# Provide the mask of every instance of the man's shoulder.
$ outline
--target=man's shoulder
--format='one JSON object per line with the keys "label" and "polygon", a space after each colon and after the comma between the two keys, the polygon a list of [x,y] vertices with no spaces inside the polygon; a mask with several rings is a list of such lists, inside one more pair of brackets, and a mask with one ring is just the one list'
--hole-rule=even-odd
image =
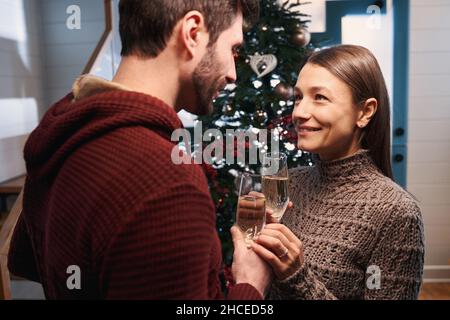
{"label": "man's shoulder", "polygon": [[132,193],[136,201],[152,193],[178,185],[197,185],[200,191],[209,194],[206,178],[200,165],[185,163],[177,163],[172,154],[178,152],[177,146],[167,138],[155,131],[145,127],[123,127],[102,136],[84,145],[71,155],[63,167],[60,177],[64,178],[66,172],[73,173],[76,168],[76,173],[80,181],[88,181],[100,190],[108,189],[119,195]]}
{"label": "man's shoulder", "polygon": [[[208,205],[208,209],[212,210],[207,181],[202,169],[199,165],[191,164],[175,164],[171,158],[172,149],[177,146],[156,132],[144,127],[130,127],[117,129],[82,146],[67,160],[57,178],[57,186],[67,186],[76,171],[77,183],[72,188],[73,197],[76,202],[83,203],[84,211],[80,213],[77,222],[83,224],[88,233],[96,230],[96,250],[103,250],[105,245],[118,229],[135,217],[136,210],[144,210],[146,218],[152,221],[154,217],[161,218],[161,210],[169,210],[161,203],[175,198],[178,202],[180,197],[194,197],[200,202]],[[109,228],[98,228],[107,220]]]}
{"label": "man's shoulder", "polygon": [[116,155],[111,161],[123,161],[125,166],[129,166],[140,169],[143,175],[151,174],[166,175],[181,175],[180,178],[186,174],[203,174],[201,167],[193,164],[192,160],[186,153],[179,149],[177,145],[166,137],[162,135],[157,131],[150,128],[142,127],[125,127],[116,130],[95,141],[92,146],[86,146],[97,152],[112,152]]}

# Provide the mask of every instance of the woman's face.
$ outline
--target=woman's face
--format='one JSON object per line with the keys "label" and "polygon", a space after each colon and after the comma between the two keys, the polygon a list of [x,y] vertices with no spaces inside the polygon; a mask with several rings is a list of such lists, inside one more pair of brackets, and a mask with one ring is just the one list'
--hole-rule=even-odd
{"label": "woman's face", "polygon": [[318,154],[322,160],[332,160],[342,158],[354,154],[360,148],[359,141],[361,130],[356,124],[361,115],[361,110],[354,104],[350,87],[323,67],[309,63],[301,71],[295,88],[296,94],[296,101],[293,113],[293,118],[298,136],[298,149]]}

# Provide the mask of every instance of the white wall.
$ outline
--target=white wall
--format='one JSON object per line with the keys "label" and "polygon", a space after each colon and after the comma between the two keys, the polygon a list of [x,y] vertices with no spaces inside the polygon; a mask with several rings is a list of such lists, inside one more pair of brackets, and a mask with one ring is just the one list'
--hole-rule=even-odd
{"label": "white wall", "polygon": [[386,0],[387,5],[386,14],[379,15],[374,21],[373,16],[366,13],[360,15],[347,15],[342,18],[342,44],[348,44],[359,45],[368,48],[374,55],[377,59],[381,69],[389,92],[389,96],[393,98],[393,52],[394,48],[393,37],[393,21],[392,0]]}
{"label": "white wall", "polygon": [[[103,33],[105,25],[103,0],[0,0],[0,182],[16,177],[25,173],[23,158],[23,149],[27,136],[36,126],[41,116],[45,113],[49,106],[61,98],[70,91],[75,78],[81,74]],[[81,30],[68,30],[66,23],[69,16],[66,9],[71,5],[78,5],[81,10]]]}
{"label": "white wall", "polygon": [[23,147],[28,134],[37,125],[39,109],[43,107],[44,101],[42,86],[42,52],[40,46],[40,31],[39,8],[36,0],[0,0],[0,182],[16,177],[25,173],[25,167],[22,154]]}
{"label": "white wall", "polygon": [[[44,36],[42,40],[45,47],[45,60],[44,71],[46,75],[44,89],[47,94],[47,108],[54,103],[70,92],[73,82],[82,72],[103,33],[105,28],[104,9],[104,0],[33,0],[40,3],[42,15],[42,25]],[[81,14],[81,29],[68,29],[66,23],[70,15],[66,12],[67,8],[72,5],[79,6]]]}
{"label": "white wall", "polygon": [[410,51],[409,116],[409,134],[408,141],[409,153],[407,167],[407,176],[408,190],[420,199],[425,226],[426,248],[426,268],[425,279],[438,278],[450,280],[450,269],[449,265],[450,253],[450,40],[450,0],[411,0]]}

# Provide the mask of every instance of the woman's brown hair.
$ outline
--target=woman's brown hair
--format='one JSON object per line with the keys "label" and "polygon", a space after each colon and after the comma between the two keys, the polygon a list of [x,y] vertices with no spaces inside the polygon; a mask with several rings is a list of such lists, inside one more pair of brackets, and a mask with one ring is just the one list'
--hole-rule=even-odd
{"label": "woman's brown hair", "polygon": [[358,105],[363,105],[369,98],[375,98],[378,103],[377,111],[369,123],[364,129],[361,143],[361,147],[369,150],[370,155],[377,166],[384,175],[392,179],[391,156],[390,115],[390,104],[389,97],[384,78],[380,67],[374,55],[367,49],[363,47],[354,45],[342,45],[321,50],[314,53],[310,56],[307,62],[313,64],[323,67],[348,85],[352,92],[354,103]]}

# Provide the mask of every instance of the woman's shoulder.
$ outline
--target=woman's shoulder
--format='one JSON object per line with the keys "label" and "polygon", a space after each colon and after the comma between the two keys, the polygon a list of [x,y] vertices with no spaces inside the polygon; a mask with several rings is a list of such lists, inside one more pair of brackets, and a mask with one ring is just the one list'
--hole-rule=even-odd
{"label": "woman's shoulder", "polygon": [[385,187],[386,197],[384,201],[388,210],[384,210],[383,215],[382,224],[380,230],[383,237],[390,238],[392,248],[401,247],[412,249],[423,252],[424,248],[424,225],[419,202],[417,198],[412,194],[390,179],[386,177]]}
{"label": "woman's shoulder", "polygon": [[421,220],[421,211],[419,201],[415,196],[391,179],[380,174],[379,178],[372,182],[371,192],[376,192],[379,196],[380,203],[384,205],[386,209],[392,209],[384,211],[392,215],[390,218],[394,218],[402,220],[405,219]]}

